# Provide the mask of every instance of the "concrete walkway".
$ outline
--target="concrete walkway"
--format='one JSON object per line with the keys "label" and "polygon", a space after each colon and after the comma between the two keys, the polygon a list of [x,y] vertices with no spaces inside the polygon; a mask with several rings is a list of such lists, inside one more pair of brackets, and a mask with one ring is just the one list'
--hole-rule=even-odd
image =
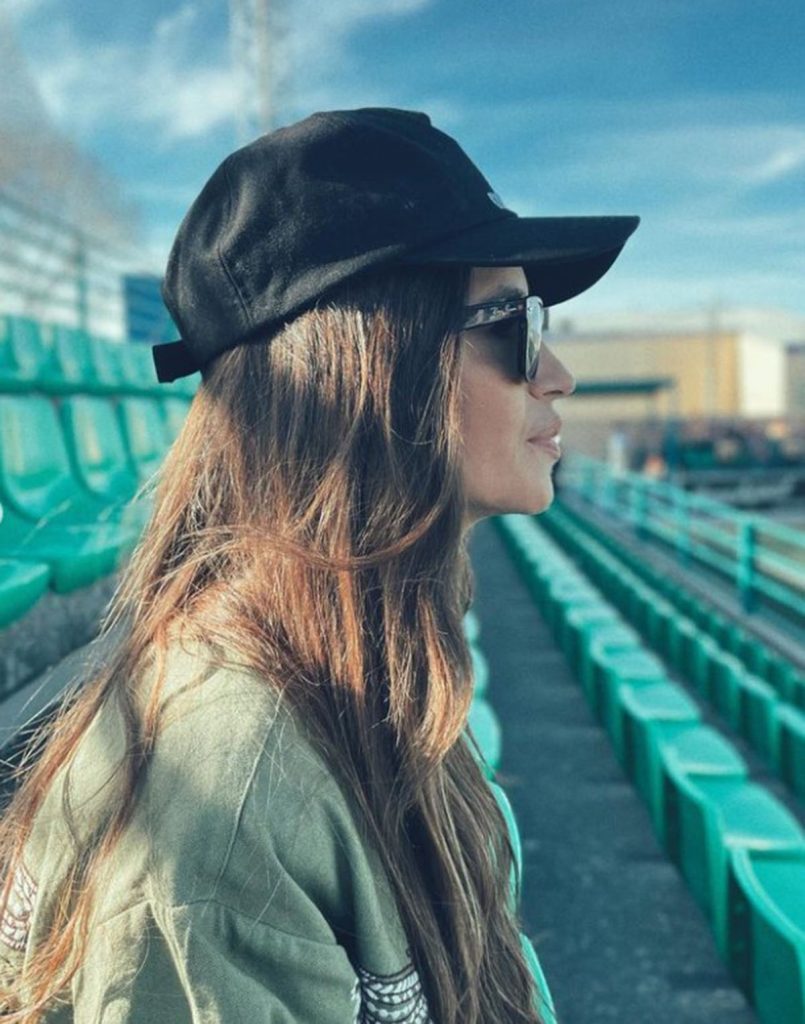
{"label": "concrete walkway", "polygon": [[503,755],[499,779],[510,797],[522,835],[524,859],[523,928],[533,940],[552,991],[560,1024],[750,1024],[758,1019],[729,976],[716,951],[709,926],[674,865],[667,859],[653,832],[647,811],[616,759],[607,736],[593,718],[583,694],[541,618],[491,522],[476,526],[469,546],[476,574],[475,610],[481,623],[480,644],[490,664],[489,699],[503,727]]}

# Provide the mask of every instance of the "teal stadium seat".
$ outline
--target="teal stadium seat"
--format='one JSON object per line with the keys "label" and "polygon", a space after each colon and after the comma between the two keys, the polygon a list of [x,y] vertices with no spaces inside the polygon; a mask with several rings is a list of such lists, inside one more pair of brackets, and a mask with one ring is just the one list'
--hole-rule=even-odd
{"label": "teal stadium seat", "polygon": [[3,628],[20,617],[33,606],[48,588],[51,572],[47,563],[25,562],[0,558],[0,628]]}
{"label": "teal stadium seat", "polygon": [[514,855],[510,884],[511,908],[516,911],[519,906],[520,896],[522,889],[522,873],[523,867],[522,846],[520,834],[511,803],[504,789],[493,780],[489,779],[488,783],[495,797],[507,827],[507,831]]}
{"label": "teal stadium seat", "polygon": [[177,397],[170,397],[162,400],[161,405],[169,437],[172,442],[178,435],[183,426],[187,416],[190,403],[185,399]]}
{"label": "teal stadium seat", "polygon": [[771,850],[744,848],[733,851],[730,867],[729,900],[729,965],[733,977],[755,1007],[762,1024],[805,1024],[805,850]]}
{"label": "teal stadium seat", "polygon": [[805,712],[791,705],[780,705],[777,710],[777,717],[779,732],[779,759],[781,776],[798,796],[805,798]]}
{"label": "teal stadium seat", "polygon": [[171,442],[167,430],[157,399],[152,399],[132,397],[120,399],[117,404],[117,410],[132,467],[141,483],[147,481],[158,471]]}
{"label": "teal stadium seat", "polygon": [[475,697],[471,703],[468,716],[468,724],[486,763],[481,765],[488,779],[492,779],[500,763],[502,744],[501,729],[497,717],[488,702],[483,697]]}
{"label": "teal stadium seat", "polygon": [[158,397],[166,403],[180,402],[186,410],[188,403],[185,399],[165,398],[162,390],[165,386],[157,381],[151,353],[151,346],[145,343],[129,342],[121,345],[121,357],[125,372],[127,385],[126,389],[128,394],[149,397]]}
{"label": "teal stadium seat", "polygon": [[49,564],[53,572],[51,584],[55,591],[68,591],[92,582],[116,568],[120,558],[132,550],[137,538],[136,532],[120,525],[112,507],[106,507],[81,488],[72,475],[69,457],[57,415],[50,399],[36,395],[12,395],[0,401],[0,500],[3,504],[3,517],[0,523],[0,556]]}
{"label": "teal stadium seat", "polygon": [[679,865],[694,897],[710,920],[718,950],[722,957],[727,958],[727,937],[728,859],[732,850],[741,848],[791,850],[805,850],[805,836],[796,820],[783,804],[761,785],[742,779],[672,771],[668,775],[675,796],[679,830]]}
{"label": "teal stadium seat", "polygon": [[60,413],[65,436],[75,475],[86,489],[107,505],[119,510],[122,520],[139,533],[151,513],[151,499],[142,499],[135,504],[131,502],[139,485],[138,478],[128,458],[119,420],[112,405],[112,400],[98,396],[77,395],[66,398],[61,402]]}
{"label": "teal stadium seat", "polygon": [[87,341],[90,357],[98,387],[102,392],[111,395],[118,395],[126,393],[128,385],[127,374],[122,355],[124,344],[108,341],[98,337],[88,336]]}
{"label": "teal stadium seat", "polygon": [[33,319],[5,314],[0,317],[0,390],[10,392],[35,390],[43,387],[47,367],[52,363],[52,352],[43,335],[40,325]]}
{"label": "teal stadium seat", "polygon": [[51,335],[54,357],[55,373],[51,390],[59,394],[78,393],[108,393],[108,389],[98,382],[93,364],[89,340],[86,332],[79,328],[59,324],[51,326]]}
{"label": "teal stadium seat", "polygon": [[531,941],[524,933],[520,933],[520,938],[525,958],[535,980],[537,992],[537,1002],[536,1007],[542,1019],[545,1024],[557,1024],[557,1018],[552,997],[538,958]]}

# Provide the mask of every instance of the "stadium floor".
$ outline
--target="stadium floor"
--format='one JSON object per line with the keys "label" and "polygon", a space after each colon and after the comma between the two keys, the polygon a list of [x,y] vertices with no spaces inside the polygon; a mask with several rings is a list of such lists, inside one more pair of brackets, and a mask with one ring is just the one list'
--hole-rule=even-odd
{"label": "stadium floor", "polygon": [[490,665],[488,696],[502,727],[503,745],[498,779],[510,797],[523,841],[524,873],[522,909],[523,929],[533,941],[549,984],[561,1024],[750,1024],[758,1019],[742,994],[734,985],[718,955],[707,922],[676,869],[659,846],[645,808],[616,759],[606,735],[592,715],[581,690],[541,618],[493,526],[488,521],[477,524],[469,545],[477,581],[474,608],[481,625],[479,644]]}

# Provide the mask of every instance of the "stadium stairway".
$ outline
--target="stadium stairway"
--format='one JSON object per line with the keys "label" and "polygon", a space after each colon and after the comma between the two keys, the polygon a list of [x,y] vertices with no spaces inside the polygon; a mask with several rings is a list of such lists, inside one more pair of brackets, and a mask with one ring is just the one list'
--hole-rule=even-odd
{"label": "stadium stairway", "polygon": [[[536,843],[552,852],[533,875],[549,872],[547,885],[537,894],[534,921],[548,926],[558,948],[553,971],[551,943],[535,941],[553,991],[560,1020],[736,1020],[753,1020],[743,995],[754,1005],[761,1022],[788,1024],[805,1020],[802,806],[792,793],[769,774],[764,761],[739,738],[732,742],[718,732],[711,709],[698,703],[675,677],[676,669],[649,651],[636,631],[540,525],[553,511],[539,518],[502,517],[494,522],[522,577],[504,588],[494,581],[505,569],[493,553],[475,559],[480,587],[476,606],[488,637],[485,608],[493,621],[495,642],[490,649],[490,701],[498,712],[504,736],[501,780],[504,786],[509,756],[514,758],[522,788],[508,790],[525,838],[525,909],[529,909],[528,808],[537,806]],[[614,778],[645,806],[651,841],[623,858],[621,847],[632,825],[630,804],[612,804]],[[514,629],[523,588],[542,626]],[[610,969],[591,972],[590,990],[580,983],[589,965],[573,964],[576,941],[593,964],[602,958]],[[689,899],[668,898],[668,870],[688,886]],[[574,703],[572,680],[576,680],[575,701],[587,706],[586,729],[580,729],[578,705],[569,724],[564,716]],[[554,663],[541,656],[540,632],[554,638]],[[609,742],[614,762],[595,764],[601,736]],[[484,602],[484,573],[490,572],[498,592]],[[592,849],[574,849],[574,842],[592,832]],[[607,579],[628,591],[622,568]],[[633,957],[636,936],[652,953]],[[637,1008],[639,991],[651,993],[644,1009]],[[517,766],[518,733],[526,734]],[[578,775],[569,782],[563,764]],[[564,686],[553,686],[556,676],[565,676]],[[524,635],[535,635],[535,644],[524,644]],[[559,821],[555,834],[544,821]],[[724,982],[724,964],[734,983]],[[572,974],[575,984],[562,988]]]}

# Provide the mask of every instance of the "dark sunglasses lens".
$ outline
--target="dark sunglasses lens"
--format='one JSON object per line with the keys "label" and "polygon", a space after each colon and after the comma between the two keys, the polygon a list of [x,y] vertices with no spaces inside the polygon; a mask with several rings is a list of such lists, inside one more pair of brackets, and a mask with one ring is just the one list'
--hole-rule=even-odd
{"label": "dark sunglasses lens", "polygon": [[529,308],[527,320],[526,339],[526,376],[529,381],[534,381],[537,375],[541,343],[541,320],[542,310],[539,306],[535,308]]}

